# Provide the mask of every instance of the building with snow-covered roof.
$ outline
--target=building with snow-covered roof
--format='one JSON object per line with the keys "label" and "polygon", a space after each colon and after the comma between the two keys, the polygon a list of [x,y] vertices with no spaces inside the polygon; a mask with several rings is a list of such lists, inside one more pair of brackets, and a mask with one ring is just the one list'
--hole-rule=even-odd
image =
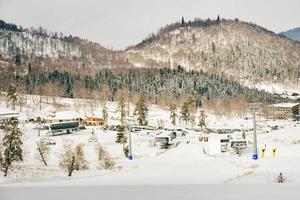
{"label": "building with snow-covered roof", "polygon": [[85,124],[88,126],[103,126],[105,125],[105,121],[103,117],[93,116],[86,116]]}
{"label": "building with snow-covered roof", "polygon": [[268,106],[268,112],[269,116],[270,116],[274,119],[278,119],[285,120],[293,118],[297,115],[299,115],[299,103],[279,103],[277,104],[273,104]]}
{"label": "building with snow-covered roof", "polygon": [[54,114],[52,114],[50,115],[45,118],[46,123],[53,124],[51,123],[68,122],[79,122],[79,124],[83,125],[84,121],[84,116],[79,113],[75,111],[60,111],[62,112],[58,112]]}
{"label": "building with snow-covered roof", "polygon": [[1,107],[0,110],[0,128],[3,128],[6,121],[11,120],[18,120],[19,116],[19,113],[16,111],[14,111],[8,108]]}

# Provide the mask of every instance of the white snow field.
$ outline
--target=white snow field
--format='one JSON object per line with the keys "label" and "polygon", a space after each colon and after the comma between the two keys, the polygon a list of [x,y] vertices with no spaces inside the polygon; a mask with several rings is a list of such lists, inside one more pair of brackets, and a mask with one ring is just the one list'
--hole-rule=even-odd
{"label": "white snow field", "polygon": [[[199,137],[203,133],[189,130],[188,135],[176,138],[178,145],[168,149],[161,149],[157,146],[153,146],[153,137],[144,133],[132,133],[132,143],[133,161],[125,158],[122,149],[122,145],[115,143],[116,131],[103,131],[100,127],[96,128],[89,127],[72,134],[53,136],[47,136],[55,140],[56,145],[50,145],[50,157],[48,162],[49,166],[45,167],[36,157],[36,142],[42,137],[46,137],[46,132],[42,131],[39,137],[35,124],[29,123],[19,124],[24,134],[24,162],[16,165],[14,172],[10,172],[7,177],[0,176],[0,200],[25,199],[99,199],[103,198],[112,199],[261,199],[299,199],[300,193],[300,125],[293,121],[275,121],[259,118],[257,123],[258,127],[258,149],[260,153],[262,147],[266,148],[265,156],[256,160],[252,160],[252,131],[245,132],[249,147],[240,156],[230,151],[221,154],[219,149],[212,150],[208,142],[199,142]],[[84,149],[90,168],[84,171],[75,171],[71,178],[67,176],[66,172],[59,168],[58,162],[63,143],[67,139],[72,139],[75,144],[80,143],[84,144]],[[21,118],[25,119],[39,116],[45,117],[53,111],[67,111],[76,110],[82,114],[97,114],[101,116],[100,105],[93,108],[86,106],[74,107],[79,104],[72,99],[56,99],[61,105],[57,108],[44,100],[41,112],[35,100],[27,100],[27,106],[22,108]],[[251,119],[218,117],[207,111],[207,126],[211,129],[223,128],[248,130],[252,128],[253,123]],[[98,140],[112,156],[118,166],[112,170],[99,169],[99,164],[95,149],[96,143],[88,142],[93,129]],[[169,111],[152,104],[149,111],[149,124],[154,125],[161,122],[166,126],[170,126]],[[118,124],[117,102],[107,102],[110,117],[109,124]],[[281,171],[286,179],[286,184],[279,184],[274,181]],[[210,133],[207,137],[216,138],[221,135]],[[191,128],[191,125],[179,124],[178,127]],[[0,110],[6,107],[4,100],[0,105]],[[272,157],[272,148],[276,148],[276,156]],[[271,127],[276,125],[278,129],[273,131]],[[239,135],[239,131],[232,134]],[[33,99],[38,97],[28,96]],[[132,104],[130,114],[134,106]]]}

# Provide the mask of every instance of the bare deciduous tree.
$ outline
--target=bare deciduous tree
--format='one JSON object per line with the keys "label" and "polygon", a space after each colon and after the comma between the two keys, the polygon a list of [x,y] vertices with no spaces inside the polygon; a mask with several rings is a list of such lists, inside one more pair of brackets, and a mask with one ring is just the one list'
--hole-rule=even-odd
{"label": "bare deciduous tree", "polygon": [[112,158],[110,154],[105,150],[101,144],[98,144],[96,148],[97,153],[98,155],[98,159],[100,162],[100,167],[106,169],[113,169],[115,166],[115,162]]}
{"label": "bare deciduous tree", "polygon": [[47,161],[49,155],[50,149],[50,148],[47,143],[40,140],[41,141],[37,142],[37,156],[39,160],[45,164],[45,166],[48,166]]}
{"label": "bare deciduous tree", "polygon": [[83,146],[80,144],[75,147],[74,149],[73,144],[74,143],[70,140],[66,140],[63,147],[63,152],[61,155],[61,157],[59,165],[62,169],[66,170],[68,174],[68,176],[72,176],[72,174],[74,171],[75,170],[80,171],[78,170],[83,170],[88,169],[88,163],[85,159],[84,151],[83,150]]}

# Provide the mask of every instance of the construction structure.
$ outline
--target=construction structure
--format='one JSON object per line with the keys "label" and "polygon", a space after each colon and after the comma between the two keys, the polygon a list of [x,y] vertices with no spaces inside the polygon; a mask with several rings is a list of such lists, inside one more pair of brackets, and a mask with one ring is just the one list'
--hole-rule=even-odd
{"label": "construction structure", "polygon": [[299,116],[299,103],[277,103],[279,104],[275,104],[269,105],[267,109],[268,115],[269,116],[273,119],[280,120],[286,120],[295,118],[298,114]]}

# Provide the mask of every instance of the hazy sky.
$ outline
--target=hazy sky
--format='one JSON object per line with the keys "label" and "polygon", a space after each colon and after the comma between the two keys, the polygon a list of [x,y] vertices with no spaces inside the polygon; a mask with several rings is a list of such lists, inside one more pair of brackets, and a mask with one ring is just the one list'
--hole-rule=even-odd
{"label": "hazy sky", "polygon": [[121,49],[139,42],[151,32],[156,32],[160,27],[172,22],[179,21],[183,15],[186,20],[191,20],[196,17],[203,18],[215,18],[218,14],[223,18],[238,18],[244,21],[253,22],[275,32],[283,31],[300,26],[300,0],[0,0],[0,19],[26,27],[35,27],[42,26],[51,31],[56,31],[79,36],[99,43],[107,47],[112,47],[115,49]]}

